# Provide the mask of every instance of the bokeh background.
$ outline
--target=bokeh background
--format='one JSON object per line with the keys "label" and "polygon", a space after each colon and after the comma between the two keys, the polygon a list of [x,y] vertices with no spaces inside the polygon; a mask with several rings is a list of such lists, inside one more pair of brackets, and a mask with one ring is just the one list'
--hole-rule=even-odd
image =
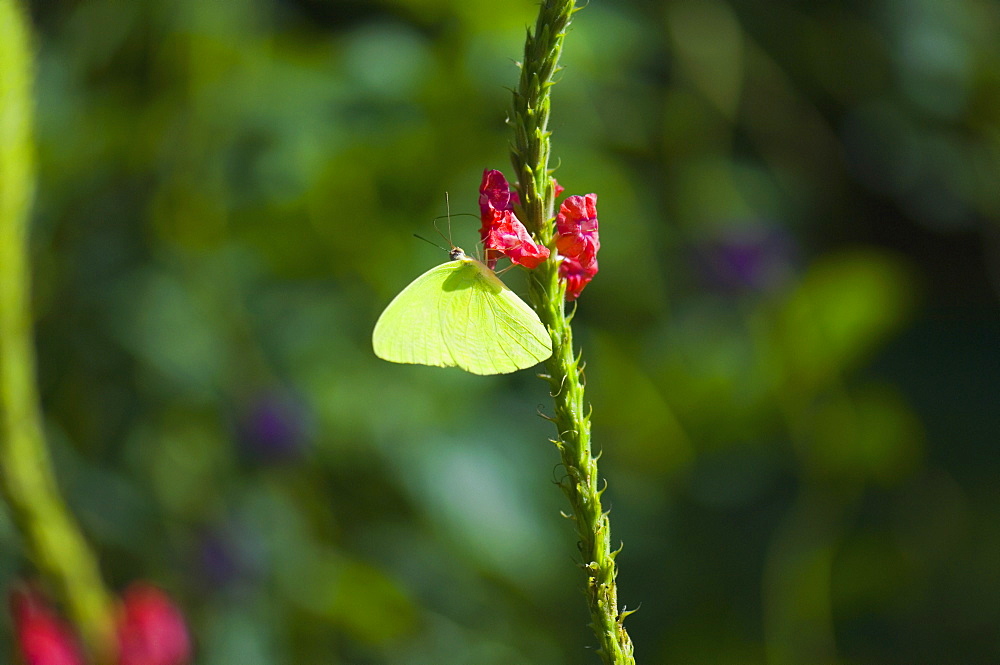
{"label": "bokeh background", "polygon": [[[475,244],[477,192],[483,168],[508,169],[506,112],[534,2],[465,0],[141,0],[31,1],[38,37],[39,186],[33,235],[40,380],[49,434],[63,487],[116,588],[140,577],[162,584],[185,606],[202,664],[383,663],[565,664],[594,662],[571,523],[563,519],[557,453],[550,444],[545,384],[528,372],[497,378],[380,362],[369,351],[372,323],[393,294],[445,255],[411,234],[431,235],[449,194],[455,244]],[[1000,507],[999,409],[1000,5],[990,0],[616,0],[592,0],[572,25],[553,102],[554,155],[566,193],[598,192],[602,239],[601,273],[580,298],[576,319],[615,538],[622,541],[620,586],[640,662],[697,664],[995,664],[1000,662]],[[0,583],[31,575],[8,517],[0,520]]]}

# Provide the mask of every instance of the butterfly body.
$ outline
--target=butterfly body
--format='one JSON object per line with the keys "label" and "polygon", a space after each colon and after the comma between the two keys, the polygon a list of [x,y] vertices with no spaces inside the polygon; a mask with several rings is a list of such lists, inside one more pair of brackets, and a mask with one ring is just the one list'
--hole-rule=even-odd
{"label": "butterfly body", "polygon": [[532,366],[552,355],[551,338],[536,313],[511,290],[485,264],[466,256],[460,248],[454,248],[450,254],[452,260],[429,270],[417,278],[393,299],[377,321],[373,334],[373,348],[377,356],[388,361],[446,367],[454,366],[475,374],[503,374]]}

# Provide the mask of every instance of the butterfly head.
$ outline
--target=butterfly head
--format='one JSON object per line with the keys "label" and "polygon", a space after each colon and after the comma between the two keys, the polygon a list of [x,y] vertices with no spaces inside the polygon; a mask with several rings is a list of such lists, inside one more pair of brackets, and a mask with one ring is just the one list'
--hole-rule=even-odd
{"label": "butterfly head", "polygon": [[458,247],[453,247],[449,252],[450,259],[453,261],[462,260],[468,260],[469,257],[465,254],[464,250]]}

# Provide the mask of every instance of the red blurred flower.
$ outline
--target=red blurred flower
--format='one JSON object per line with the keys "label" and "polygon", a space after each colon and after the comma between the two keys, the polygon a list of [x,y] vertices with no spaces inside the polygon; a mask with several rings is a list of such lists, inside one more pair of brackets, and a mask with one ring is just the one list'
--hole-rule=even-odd
{"label": "red blurred flower", "polygon": [[121,613],[118,620],[119,665],[182,665],[188,662],[190,655],[190,643],[183,616],[162,590],[145,583],[135,583],[127,589],[123,595]]}
{"label": "red blurred flower", "polygon": [[560,276],[566,284],[566,299],[570,301],[575,300],[587,284],[598,273],[597,252],[600,248],[596,207],[597,195],[592,193],[585,196],[576,195],[568,197],[562,204],[556,220],[557,237],[556,242],[557,249],[562,258],[560,265]]}
{"label": "red blurred flower", "polygon": [[[163,591],[144,583],[138,583],[131,586],[124,594],[120,613],[117,619],[118,665],[186,665],[190,656],[190,644],[183,617]],[[25,665],[84,665],[85,661],[71,628],[51,610],[40,593],[33,589],[17,589],[11,593],[10,601],[17,639]]]}
{"label": "red blurred flower", "polygon": [[11,612],[13,616],[16,639],[22,653],[25,665],[83,665],[84,661],[70,627],[49,608],[41,594],[36,590],[28,588],[20,588],[11,592],[10,597]]}
{"label": "red blurred flower", "polygon": [[505,255],[513,262],[531,269],[536,267],[549,256],[549,249],[535,242],[527,230],[514,213],[513,206],[518,203],[517,194],[512,191],[507,180],[500,171],[487,169],[484,173],[480,188],[479,200],[482,224],[479,232],[485,249],[485,261],[488,267],[494,268],[501,254]]}

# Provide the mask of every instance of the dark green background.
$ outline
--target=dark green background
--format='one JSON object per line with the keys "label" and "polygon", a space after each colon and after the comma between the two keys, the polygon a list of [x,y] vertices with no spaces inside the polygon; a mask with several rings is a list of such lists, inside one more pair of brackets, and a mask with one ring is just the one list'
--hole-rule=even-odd
{"label": "dark green background", "polygon": [[[40,383],[60,479],[115,588],[142,577],[165,586],[186,609],[202,665],[354,663],[511,665],[593,663],[573,530],[565,519],[550,425],[534,414],[550,407],[544,384],[527,371],[497,378],[381,362],[369,350],[372,323],[396,291],[446,256],[410,234],[435,235],[432,220],[447,211],[475,213],[482,168],[508,169],[506,112],[533,3],[471,0],[321,1],[78,0],[30,3],[37,31],[40,176],[33,235]],[[553,99],[554,164],[568,194],[599,193],[602,271],[582,295],[576,317],[615,540],[622,540],[620,592],[640,662],[694,665],[983,664],[1000,663],[1000,528],[998,246],[1000,191],[1000,5],[989,0],[591,1],[571,27]],[[29,572],[8,519],[0,522],[0,575],[5,586]],[[456,245],[474,246],[478,221],[457,215],[451,222]],[[504,278],[523,293],[523,276],[511,270]]]}

